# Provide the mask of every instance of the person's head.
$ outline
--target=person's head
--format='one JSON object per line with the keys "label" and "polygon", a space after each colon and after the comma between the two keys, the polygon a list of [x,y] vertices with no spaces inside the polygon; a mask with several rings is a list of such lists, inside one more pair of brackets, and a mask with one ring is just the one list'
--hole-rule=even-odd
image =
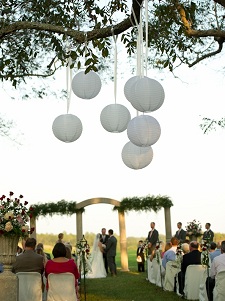
{"label": "person's head", "polygon": [[63,239],[64,235],[63,233],[59,233],[58,235],[58,239],[61,240]]}
{"label": "person's head", "polygon": [[182,228],[182,223],[180,222],[177,223],[177,228],[180,229]]}
{"label": "person's head", "polygon": [[151,229],[154,229],[155,227],[155,222],[151,222],[150,225]]}
{"label": "person's head", "polygon": [[36,239],[34,238],[27,238],[26,242],[25,243],[25,249],[30,249],[35,250],[36,244]]}
{"label": "person's head", "polygon": [[181,248],[183,252],[183,254],[185,254],[189,253],[190,249],[189,251],[189,244],[187,243],[183,243],[181,246]]}
{"label": "person's head", "polygon": [[65,245],[66,251],[66,256],[65,257],[69,259],[73,258],[72,257],[72,255],[70,247],[67,245]]}
{"label": "person's head", "polygon": [[109,236],[113,235],[113,231],[114,230],[110,229],[108,231]]}
{"label": "person's head", "polygon": [[70,242],[66,242],[65,245],[66,247],[70,248],[71,252],[72,252],[72,246]]}
{"label": "person's head", "polygon": [[199,243],[196,241],[191,241],[189,245],[190,252],[196,250],[198,250],[199,246]]}
{"label": "person's head", "polygon": [[42,247],[38,246],[37,245],[36,252],[36,253],[41,255],[44,256],[44,252]]}
{"label": "person's head", "polygon": [[39,249],[37,248],[42,248],[44,251],[44,248],[43,243],[38,243],[36,248]]}
{"label": "person's head", "polygon": [[205,226],[205,227],[207,230],[210,229],[211,225],[210,223],[206,223]]}
{"label": "person's head", "polygon": [[221,244],[221,253],[225,253],[225,241],[222,241]]}
{"label": "person's head", "polygon": [[144,240],[139,240],[138,244],[141,245],[142,245],[143,241]]}
{"label": "person's head", "polygon": [[103,236],[104,235],[106,234],[106,228],[102,228],[101,232]]}
{"label": "person's head", "polygon": [[211,242],[210,245],[210,251],[215,251],[216,247],[217,246],[215,242]]}
{"label": "person's head", "polygon": [[172,247],[173,246],[177,246],[179,242],[179,241],[176,237],[172,237],[171,240]]}
{"label": "person's head", "polygon": [[65,257],[66,257],[66,246],[62,243],[58,242],[60,243],[56,243],[53,249],[52,253],[54,257],[54,258]]}
{"label": "person's head", "polygon": [[165,246],[165,252],[171,248],[172,246],[171,242],[167,242]]}
{"label": "person's head", "polygon": [[221,249],[221,242],[223,241],[218,241],[217,244],[217,249]]}

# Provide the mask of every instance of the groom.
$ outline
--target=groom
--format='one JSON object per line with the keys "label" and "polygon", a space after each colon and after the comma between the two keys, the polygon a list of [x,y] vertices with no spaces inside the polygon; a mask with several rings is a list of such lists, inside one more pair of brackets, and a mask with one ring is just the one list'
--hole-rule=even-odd
{"label": "groom", "polygon": [[116,276],[116,266],[115,259],[116,253],[117,241],[116,237],[114,237],[112,228],[109,230],[108,231],[109,237],[107,245],[103,245],[103,246],[105,249],[107,257],[108,265],[112,276]]}
{"label": "groom", "polygon": [[[106,234],[106,228],[102,228],[100,236],[100,241],[102,244],[107,245],[108,242],[109,236],[110,235]],[[108,264],[107,257],[105,249],[104,249],[103,253],[103,257],[105,269],[107,274],[108,274]]]}

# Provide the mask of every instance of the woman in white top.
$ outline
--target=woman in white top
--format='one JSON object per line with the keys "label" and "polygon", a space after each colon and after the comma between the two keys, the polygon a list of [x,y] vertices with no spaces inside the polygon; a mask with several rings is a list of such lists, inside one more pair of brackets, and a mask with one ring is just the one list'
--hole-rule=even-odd
{"label": "woman in white top", "polygon": [[100,234],[98,233],[94,241],[93,248],[91,255],[91,271],[88,272],[87,277],[88,278],[105,278],[107,275],[104,264],[103,258],[102,247],[100,241]]}

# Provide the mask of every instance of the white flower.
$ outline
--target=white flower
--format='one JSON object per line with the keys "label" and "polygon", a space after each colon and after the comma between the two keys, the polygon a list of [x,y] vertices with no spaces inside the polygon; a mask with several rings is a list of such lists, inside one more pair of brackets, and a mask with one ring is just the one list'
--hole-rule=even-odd
{"label": "white flower", "polygon": [[14,217],[14,215],[12,211],[8,211],[10,212],[5,213],[4,218],[6,220],[13,219]]}
{"label": "white flower", "polygon": [[5,231],[10,232],[13,228],[12,223],[10,221],[6,223],[5,226]]}

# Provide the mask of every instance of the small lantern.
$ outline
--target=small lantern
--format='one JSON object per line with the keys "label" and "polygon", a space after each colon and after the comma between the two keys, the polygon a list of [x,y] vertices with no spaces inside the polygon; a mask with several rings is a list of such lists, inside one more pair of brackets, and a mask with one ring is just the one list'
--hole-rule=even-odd
{"label": "small lantern", "polygon": [[128,123],[131,119],[131,115],[128,109],[124,106],[120,104],[110,104],[103,109],[100,116],[100,120],[103,127],[106,131],[114,133],[118,133],[122,132],[127,129],[127,125]]}
{"label": "small lantern", "polygon": [[147,115],[143,115],[133,118],[128,124],[127,131],[127,135],[130,141],[134,144],[141,147],[144,147],[152,145],[157,142],[161,134],[161,130],[160,126],[158,122],[154,117]]}
{"label": "small lantern", "polygon": [[125,83],[124,88],[124,94],[127,100],[130,101],[130,100],[132,96],[132,94],[131,89],[134,84],[140,79],[140,76],[134,76],[132,77]]}
{"label": "small lantern", "polygon": [[137,170],[137,169],[141,169],[149,165],[151,162],[153,158],[153,151],[151,146],[145,147],[139,147],[130,142],[129,142],[127,143],[126,143],[122,150],[122,159],[125,165],[130,168]]}
{"label": "small lantern", "polygon": [[82,131],[82,124],[80,120],[77,116],[70,114],[64,114],[57,117],[56,118],[53,123],[52,128],[55,137],[62,141],[67,143],[76,141],[81,135]]}
{"label": "small lantern", "polygon": [[86,75],[84,71],[81,71],[74,76],[71,84],[72,90],[77,97],[84,99],[91,99],[97,96],[101,89],[101,81],[99,75],[92,71],[88,72]]}

